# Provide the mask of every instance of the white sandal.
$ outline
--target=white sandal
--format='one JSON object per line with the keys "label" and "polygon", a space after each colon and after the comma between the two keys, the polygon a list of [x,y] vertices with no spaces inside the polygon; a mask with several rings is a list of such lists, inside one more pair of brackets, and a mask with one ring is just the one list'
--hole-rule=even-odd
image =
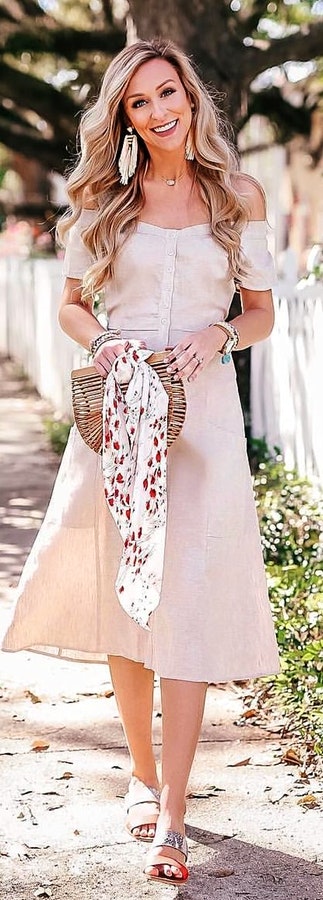
{"label": "white sandal", "polygon": [[130,782],[128,792],[125,797],[125,801],[127,818],[125,823],[125,827],[129,834],[137,840],[148,842],[152,841],[155,837],[149,835],[145,836],[133,834],[134,829],[150,825],[156,825],[160,810],[160,793],[158,789],[146,785],[138,779],[133,777]]}
{"label": "white sandal", "polygon": [[[156,830],[156,834],[146,860],[144,872],[145,877],[149,880],[163,882],[169,884],[178,885],[188,880],[189,873],[185,864],[188,856],[188,848],[186,836],[172,830],[163,831],[161,828]],[[181,877],[177,877],[174,873],[169,876],[165,875],[164,866],[175,867],[181,872]],[[172,856],[167,850],[168,847],[181,853],[184,858],[184,863],[179,862],[177,858]],[[146,870],[149,866],[157,869],[157,875],[148,874]]]}

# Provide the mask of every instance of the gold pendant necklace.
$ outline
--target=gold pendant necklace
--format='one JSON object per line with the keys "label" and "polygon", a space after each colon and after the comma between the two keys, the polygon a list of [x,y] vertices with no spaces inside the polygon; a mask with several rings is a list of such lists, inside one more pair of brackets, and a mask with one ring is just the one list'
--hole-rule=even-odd
{"label": "gold pendant necklace", "polygon": [[169,186],[173,186],[183,178],[185,174],[185,171],[183,171],[179,176],[178,178],[166,178],[163,176],[161,176],[162,180]]}

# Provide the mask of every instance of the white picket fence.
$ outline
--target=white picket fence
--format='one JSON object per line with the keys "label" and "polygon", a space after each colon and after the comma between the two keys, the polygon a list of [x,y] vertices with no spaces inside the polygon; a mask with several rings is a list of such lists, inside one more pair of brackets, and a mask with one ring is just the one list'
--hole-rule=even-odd
{"label": "white picket fence", "polygon": [[[294,290],[279,296],[279,288],[275,299],[276,321],[274,330],[269,339],[253,347],[251,355],[251,406],[252,432],[254,437],[265,437],[270,447],[279,446],[288,466],[297,468],[299,472],[323,481],[323,283],[301,284]],[[19,361],[41,395],[50,401],[59,415],[71,416],[70,389],[70,370],[79,365],[84,354],[60,329],[57,320],[58,301],[62,288],[61,261],[54,258],[28,260],[10,257],[0,259],[0,352]]]}
{"label": "white picket fence", "polygon": [[269,339],[253,347],[251,357],[251,408],[252,432],[254,437],[265,437],[269,446],[280,446],[287,465],[292,468],[296,467],[299,473],[323,483],[323,283],[313,281],[313,283],[300,282],[293,293],[287,297],[275,296],[276,323]]}
{"label": "white picket fence", "polygon": [[0,352],[15,359],[19,362],[41,396],[49,400],[59,415],[70,417],[72,413],[70,397],[70,372],[73,367],[79,365],[81,353],[76,344],[63,333],[58,324],[57,317],[58,303],[63,284],[62,269],[62,261],[55,258],[24,259],[15,257],[0,258]]}

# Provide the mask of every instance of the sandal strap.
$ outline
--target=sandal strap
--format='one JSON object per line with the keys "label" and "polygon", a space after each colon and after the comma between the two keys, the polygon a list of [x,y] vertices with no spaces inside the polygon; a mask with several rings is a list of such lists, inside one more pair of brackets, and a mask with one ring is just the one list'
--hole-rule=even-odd
{"label": "sandal strap", "polygon": [[160,793],[158,789],[146,785],[138,780],[134,782],[130,782],[127,794],[125,798],[127,814],[133,808],[142,804],[151,803],[159,805],[160,801]]}
{"label": "sandal strap", "polygon": [[152,844],[152,851],[160,847],[170,847],[181,852],[186,860],[188,856],[188,846],[186,836],[178,832],[171,830],[162,830],[157,827],[155,837]]}

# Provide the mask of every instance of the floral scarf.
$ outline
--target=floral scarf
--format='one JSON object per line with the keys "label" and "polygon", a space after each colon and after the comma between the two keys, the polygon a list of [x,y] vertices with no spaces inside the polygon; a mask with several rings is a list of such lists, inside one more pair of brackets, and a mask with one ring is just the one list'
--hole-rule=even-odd
{"label": "floral scarf", "polygon": [[[156,372],[145,361],[152,351],[140,349],[138,342],[133,341],[115,361],[106,381],[103,411],[103,442],[102,465],[106,501],[120,532],[123,542],[123,550],[115,588],[121,605],[130,617],[141,626],[149,630],[148,618],[158,605],[161,591],[166,531],[167,501],[166,469],[167,463],[167,422],[168,396]],[[124,384],[128,385],[125,393],[120,389]]]}

